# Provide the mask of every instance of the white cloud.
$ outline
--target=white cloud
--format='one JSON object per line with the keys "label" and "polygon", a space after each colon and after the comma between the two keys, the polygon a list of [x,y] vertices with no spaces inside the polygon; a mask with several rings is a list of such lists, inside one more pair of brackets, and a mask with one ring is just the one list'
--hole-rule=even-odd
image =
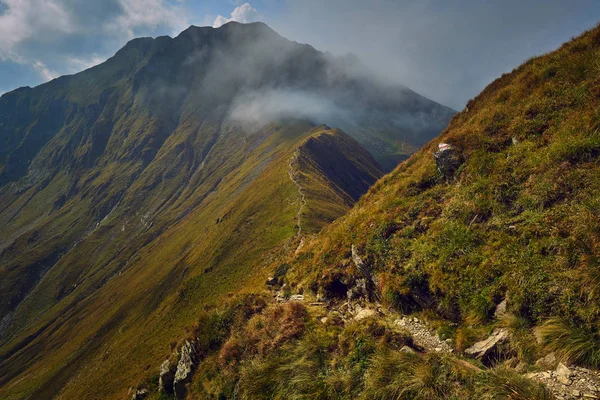
{"label": "white cloud", "polygon": [[69,72],[74,73],[91,68],[105,61],[106,61],[106,57],[102,57],[97,54],[93,54],[89,57],[83,58],[72,56],[67,57]]}
{"label": "white cloud", "polygon": [[52,80],[59,76],[59,74],[54,71],[50,70],[44,63],[38,60],[35,60],[32,65],[45,82]]}
{"label": "white cloud", "polygon": [[77,72],[102,62],[111,55],[129,39],[134,37],[166,32],[170,34],[178,33],[189,25],[183,3],[173,3],[167,0],[104,0],[97,2],[86,0],[0,0],[0,60],[30,65],[45,82],[61,74]]}
{"label": "white cloud", "polygon": [[186,16],[183,10],[179,7],[166,4],[164,0],[118,0],[124,12],[114,21],[109,21],[107,25],[108,30],[116,29],[127,34],[129,38],[135,37],[135,30],[141,28],[148,28],[152,29],[160,27],[165,27],[173,33],[177,33],[186,28],[189,24]]}
{"label": "white cloud", "polygon": [[22,42],[36,35],[51,32],[55,32],[70,33],[72,30],[69,16],[62,4],[54,0],[33,0],[29,1],[15,0],[0,0],[5,8],[4,13],[0,15],[0,60],[4,61],[9,60],[21,63],[26,62],[16,48]]}
{"label": "white cloud", "polygon": [[213,24],[213,28],[217,28],[229,22],[236,21],[234,22],[247,23],[255,22],[260,20],[260,15],[255,8],[252,7],[248,2],[242,5],[235,8],[231,14],[231,18],[227,18],[220,15],[216,18]]}

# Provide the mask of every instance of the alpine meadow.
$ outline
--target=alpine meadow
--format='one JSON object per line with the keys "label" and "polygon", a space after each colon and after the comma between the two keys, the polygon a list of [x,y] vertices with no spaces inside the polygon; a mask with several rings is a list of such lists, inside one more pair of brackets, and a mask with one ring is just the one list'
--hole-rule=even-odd
{"label": "alpine meadow", "polygon": [[[0,399],[266,399],[491,400],[600,399],[600,25],[583,32],[549,53],[534,56],[490,83],[457,111],[443,105],[420,94],[380,72],[392,68],[388,37],[372,44],[371,54],[384,48],[390,59],[371,59],[322,50],[284,38],[262,21],[273,21],[289,35],[302,13],[283,19],[277,7],[265,1],[263,15],[247,3],[236,8],[229,18],[219,16],[213,26],[191,26],[176,35],[132,38],[107,60],[80,72],[6,92],[0,96]],[[11,62],[24,71],[30,52],[16,53],[26,34],[10,22],[35,11],[26,4],[0,0],[0,52],[0,75]],[[136,10],[136,23],[161,26],[142,17],[155,8],[162,19],[197,6],[193,1],[151,1]],[[59,29],[81,41],[55,40],[59,20],[39,25],[49,33],[42,42],[58,55],[74,42],[80,50],[97,42],[66,28]],[[333,34],[343,10],[326,26],[317,18],[303,30],[322,33],[323,42],[342,47]],[[471,68],[457,72],[450,61],[438,65],[448,83],[462,74],[490,74]],[[70,16],[83,8],[58,0],[50,5]],[[406,36],[397,39],[414,45],[412,52],[425,51],[426,39]],[[138,0],[113,0],[125,11]],[[373,11],[390,9],[386,2],[375,1]],[[448,9],[438,18],[457,17]]]}

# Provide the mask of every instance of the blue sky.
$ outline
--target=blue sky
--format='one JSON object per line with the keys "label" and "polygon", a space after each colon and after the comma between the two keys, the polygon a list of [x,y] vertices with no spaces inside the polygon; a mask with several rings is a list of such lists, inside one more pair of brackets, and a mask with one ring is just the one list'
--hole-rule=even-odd
{"label": "blue sky", "polygon": [[230,20],[241,22],[263,21],[287,38],[312,45],[318,49],[342,55],[348,53],[355,53],[372,69],[386,78],[403,84],[428,97],[457,109],[461,108],[493,79],[517,66],[528,58],[551,50],[600,21],[600,0],[281,0],[0,0],[0,93],[22,86],[35,86],[60,75],[75,73],[98,63],[111,56],[130,39],[141,36],[175,35],[190,25],[218,25]]}

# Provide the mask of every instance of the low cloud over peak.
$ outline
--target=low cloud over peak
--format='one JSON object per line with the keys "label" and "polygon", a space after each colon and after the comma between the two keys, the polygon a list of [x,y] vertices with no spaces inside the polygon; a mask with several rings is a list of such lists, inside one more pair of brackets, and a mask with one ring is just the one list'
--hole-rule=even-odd
{"label": "low cloud over peak", "polygon": [[231,14],[231,18],[227,18],[222,16],[221,15],[217,16],[213,24],[213,28],[217,28],[229,22],[249,23],[258,21],[261,19],[259,14],[257,10],[248,3],[242,5],[237,7],[233,10]]}

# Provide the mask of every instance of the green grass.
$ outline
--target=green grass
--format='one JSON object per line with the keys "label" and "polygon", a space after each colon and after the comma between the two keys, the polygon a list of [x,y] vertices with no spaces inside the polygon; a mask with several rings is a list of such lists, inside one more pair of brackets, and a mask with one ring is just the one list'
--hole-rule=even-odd
{"label": "green grass", "polygon": [[[285,277],[290,285],[317,292],[322,291],[332,275],[350,282],[354,271],[349,248],[355,244],[375,270],[385,304],[409,312],[423,308],[431,310],[440,318],[456,323],[464,345],[482,337],[494,322],[493,313],[496,305],[508,294],[510,313],[514,315],[514,350],[523,360],[532,361],[538,350],[527,345],[532,329],[557,316],[571,326],[581,326],[583,331],[575,336],[587,342],[585,353],[595,358],[597,341],[583,332],[597,332],[600,312],[598,261],[600,232],[597,218],[600,183],[599,152],[600,110],[600,46],[597,40],[600,28],[595,28],[551,53],[533,59],[493,82],[458,115],[441,135],[376,184],[349,213],[328,227],[297,255],[291,255],[284,261],[293,266]],[[452,181],[446,182],[436,170],[432,153],[440,142],[450,143],[460,150],[465,161]],[[580,355],[573,358],[589,363]]]}

